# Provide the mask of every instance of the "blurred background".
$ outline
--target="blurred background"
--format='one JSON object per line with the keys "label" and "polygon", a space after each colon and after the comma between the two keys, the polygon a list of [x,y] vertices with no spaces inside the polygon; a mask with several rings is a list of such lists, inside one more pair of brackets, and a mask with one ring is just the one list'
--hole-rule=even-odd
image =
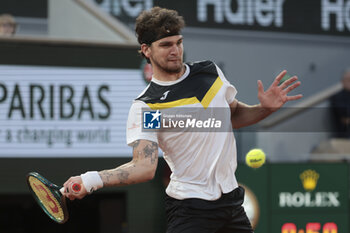
{"label": "blurred background", "polygon": [[[226,77],[238,90],[237,99],[250,104],[257,104],[257,79],[262,80],[266,90],[278,73],[286,68],[289,77],[297,74],[302,85],[290,94],[303,94],[304,98],[290,103],[257,125],[235,131],[237,141],[239,166],[236,176],[247,191],[244,205],[257,233],[302,233],[306,232],[341,233],[349,232],[350,84],[350,0],[195,0],[189,1],[147,0],[0,0],[0,233],[80,232],[109,233],[138,233],[165,232],[164,192],[170,172],[161,156],[156,176],[151,182],[127,187],[102,189],[85,199],[69,203],[70,219],[64,226],[53,223],[38,207],[28,190],[25,179],[28,172],[37,171],[55,183],[62,184],[69,176],[81,174],[88,170],[99,170],[115,167],[131,159],[131,149],[126,146],[125,128],[128,111],[133,99],[147,86],[151,71],[138,54],[138,46],[134,31],[134,22],[139,13],[154,6],[176,9],[185,19],[187,25],[184,32],[185,61],[213,60],[224,72]],[[248,168],[244,163],[245,154],[252,148],[262,148],[267,156],[267,163],[259,169]]]}

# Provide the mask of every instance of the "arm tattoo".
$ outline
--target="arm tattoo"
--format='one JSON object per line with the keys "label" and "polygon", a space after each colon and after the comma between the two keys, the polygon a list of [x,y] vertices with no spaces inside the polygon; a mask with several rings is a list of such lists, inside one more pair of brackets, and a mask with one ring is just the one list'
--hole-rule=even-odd
{"label": "arm tattoo", "polygon": [[129,172],[121,169],[122,170],[118,171],[117,175],[120,181],[120,184],[127,184],[126,180],[127,181],[129,176]]}
{"label": "arm tattoo", "polygon": [[113,175],[113,173],[108,171],[102,171],[101,174],[104,178],[105,176],[105,180],[103,180],[104,186],[107,186],[109,183],[110,179]]}
{"label": "arm tattoo", "polygon": [[[128,184],[129,172],[125,170],[121,169],[119,170],[117,170],[116,176],[117,176],[119,180],[119,184],[123,185],[127,185]],[[104,186],[109,186],[111,185],[110,182],[115,174],[112,173],[114,172],[108,171],[102,171],[101,174],[105,179],[103,179]]]}
{"label": "arm tattoo", "polygon": [[151,145],[146,145],[148,146],[144,147],[143,151],[145,155],[146,158],[150,158],[151,159],[151,163],[154,164],[158,155],[154,152],[156,152],[158,148],[158,144],[154,142],[153,141]]}

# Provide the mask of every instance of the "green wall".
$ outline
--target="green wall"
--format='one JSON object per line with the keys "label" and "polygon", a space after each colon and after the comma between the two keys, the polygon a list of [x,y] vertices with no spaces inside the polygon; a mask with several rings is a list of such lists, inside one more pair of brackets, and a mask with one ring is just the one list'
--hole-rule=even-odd
{"label": "green wall", "polygon": [[[250,188],[254,193],[258,199],[260,210],[260,216],[255,233],[295,233],[299,232],[332,233],[349,232],[349,164],[345,163],[290,163],[288,164],[267,164],[258,169],[253,169],[241,164],[236,173],[239,181]],[[309,181],[309,186],[304,187],[305,181]],[[336,225],[337,230],[333,229]]]}

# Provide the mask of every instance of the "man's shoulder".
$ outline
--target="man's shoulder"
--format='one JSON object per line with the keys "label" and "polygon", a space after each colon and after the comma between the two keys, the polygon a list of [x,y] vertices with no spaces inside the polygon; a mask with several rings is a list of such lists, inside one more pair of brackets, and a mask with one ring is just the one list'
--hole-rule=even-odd
{"label": "man's shoulder", "polygon": [[167,91],[171,86],[161,86],[154,82],[150,82],[150,83],[144,90],[135,100],[141,101],[147,104],[148,103],[152,102],[155,100],[160,98],[163,94],[163,93]]}
{"label": "man's shoulder", "polygon": [[150,99],[149,92],[150,87],[152,83],[151,83],[141,92],[142,93],[138,95],[137,98],[134,99],[134,104],[136,100],[136,103],[140,101],[145,103],[146,102]]}
{"label": "man's shoulder", "polygon": [[202,60],[204,61],[199,61],[186,63],[190,68],[190,73],[193,74],[200,72],[211,73],[217,74],[217,71],[215,63],[209,60]]}
{"label": "man's shoulder", "polygon": [[188,64],[190,66],[200,66],[204,67],[210,65],[214,65],[214,62],[213,62],[209,60],[204,60],[200,61],[189,62],[185,63]]}

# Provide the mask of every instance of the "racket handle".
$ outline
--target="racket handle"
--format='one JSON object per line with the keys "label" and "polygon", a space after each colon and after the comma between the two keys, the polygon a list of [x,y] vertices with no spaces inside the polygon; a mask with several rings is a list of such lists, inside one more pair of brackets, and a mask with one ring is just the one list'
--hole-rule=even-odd
{"label": "racket handle", "polygon": [[79,193],[81,190],[81,185],[78,183],[73,183],[71,186],[71,191],[72,189],[73,193]]}
{"label": "racket handle", "polygon": [[[76,194],[80,192],[81,190],[81,185],[78,183],[73,183],[72,182],[71,187],[72,192]],[[63,195],[65,192],[65,190],[63,186],[60,190],[60,191]]]}

